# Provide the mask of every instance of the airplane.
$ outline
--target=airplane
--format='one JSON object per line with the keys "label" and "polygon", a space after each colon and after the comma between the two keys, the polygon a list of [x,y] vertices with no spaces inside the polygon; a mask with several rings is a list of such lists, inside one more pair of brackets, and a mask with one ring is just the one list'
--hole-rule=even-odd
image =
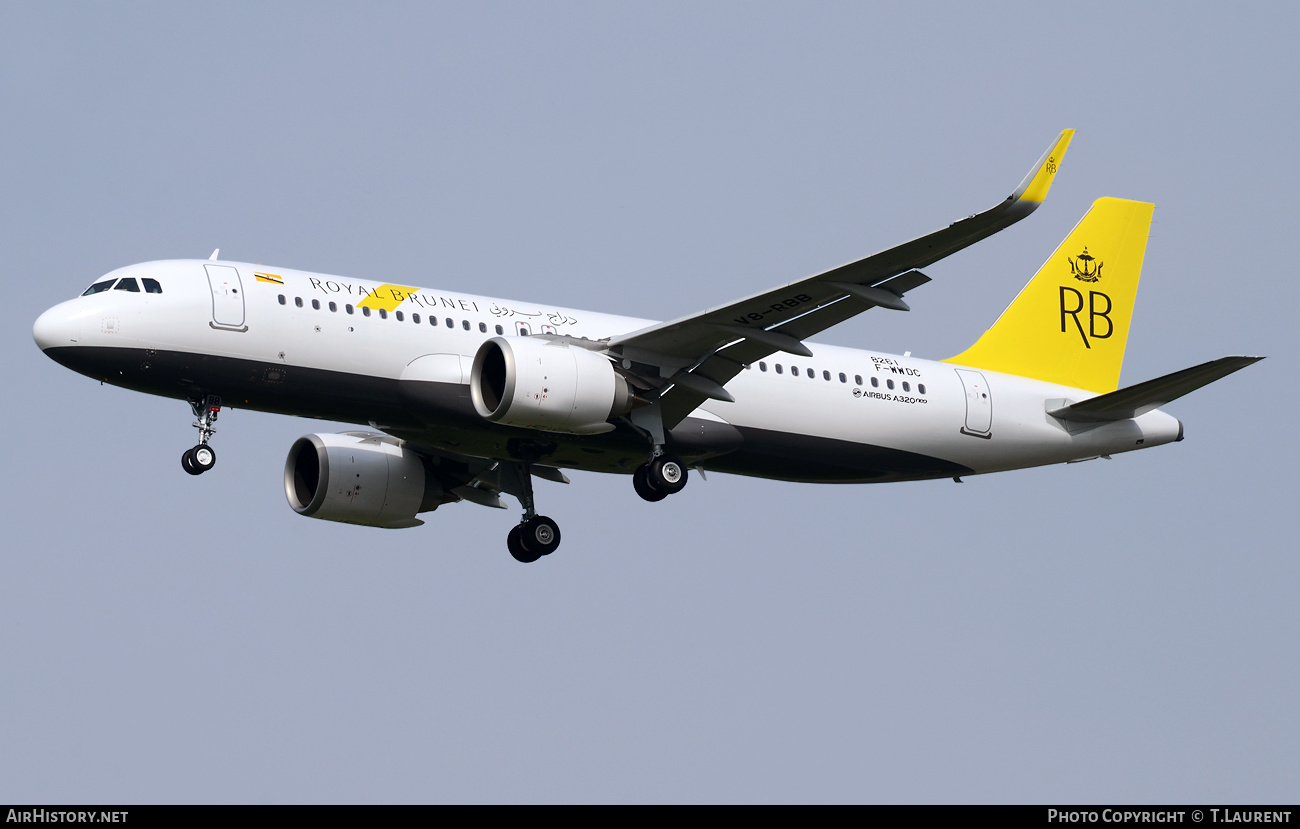
{"label": "airplane", "polygon": [[222,409],[236,407],[369,426],[337,434],[307,434],[291,445],[283,473],[287,501],[302,516],[374,527],[405,528],[423,524],[417,515],[460,501],[503,509],[502,494],[517,498],[524,514],[507,536],[508,551],[520,562],[533,562],[556,551],[562,538],[557,523],[536,511],[533,478],[569,483],[564,469],[631,475],[636,493],[654,503],[683,490],[692,469],[801,482],[857,483],[949,478],[1097,458],[1183,440],[1183,424],[1159,407],[1263,358],[1233,355],[1120,389],[1120,373],[1154,205],[1115,198],[1099,198],[992,326],[966,352],[938,361],[818,344],[807,339],[870,308],[909,311],[903,296],[931,280],[920,270],[1021,220],[1044,201],[1073,136],[1065,129],[1011,195],[997,205],[906,243],[813,276],[665,323],[408,285],[412,278],[358,279],[218,259],[157,261],[116,269],[36,319],[32,336],[47,356],[74,371],[116,386],[189,402],[200,440],[182,455],[182,469],[197,476],[215,467],[214,425]]}

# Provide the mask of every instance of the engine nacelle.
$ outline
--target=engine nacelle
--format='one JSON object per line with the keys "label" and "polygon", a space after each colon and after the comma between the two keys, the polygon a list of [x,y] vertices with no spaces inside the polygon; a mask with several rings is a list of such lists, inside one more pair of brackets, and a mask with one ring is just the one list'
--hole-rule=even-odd
{"label": "engine nacelle", "polygon": [[633,394],[626,380],[616,372],[608,359],[600,354],[560,340],[526,337],[495,337],[483,343],[475,357],[470,376],[471,397],[476,410],[483,418],[505,425],[571,434],[593,434],[610,431],[615,427],[606,420],[628,413],[632,408]]}
{"label": "engine nacelle", "polygon": [[416,454],[404,448],[401,441],[386,435],[362,432],[339,434],[311,434],[298,439],[291,448],[286,462],[284,477],[286,495],[291,507],[301,515],[334,521],[386,528],[401,528],[418,526],[424,523],[415,517],[425,499],[426,475],[422,461]]}

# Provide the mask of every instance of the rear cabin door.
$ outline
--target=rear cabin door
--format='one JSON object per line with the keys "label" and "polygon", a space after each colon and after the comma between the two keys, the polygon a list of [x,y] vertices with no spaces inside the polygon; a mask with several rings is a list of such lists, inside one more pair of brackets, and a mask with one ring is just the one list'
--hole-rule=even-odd
{"label": "rear cabin door", "polygon": [[991,438],[991,427],[992,407],[991,392],[985,379],[980,372],[963,369],[955,369],[961,380],[965,391],[966,405],[965,426],[961,429],[962,433],[984,438]]}
{"label": "rear cabin door", "polygon": [[204,264],[211,290],[213,322],[215,327],[238,330],[246,330],[244,297],[239,273],[236,268],[224,265]]}

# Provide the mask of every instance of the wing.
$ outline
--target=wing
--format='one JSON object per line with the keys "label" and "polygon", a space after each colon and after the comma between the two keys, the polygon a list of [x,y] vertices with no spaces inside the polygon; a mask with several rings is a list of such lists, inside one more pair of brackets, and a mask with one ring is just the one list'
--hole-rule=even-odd
{"label": "wing", "polygon": [[733,400],[724,386],[749,363],[778,351],[804,356],[812,354],[802,340],[875,306],[908,311],[901,295],[930,280],[918,270],[999,231],[1029,215],[1043,201],[1075,130],[1064,130],[1012,194],[996,206],[914,240],[823,273],[687,317],[659,324],[609,340],[608,352],[623,359],[635,375],[658,387],[665,429],[673,427],[707,399]]}

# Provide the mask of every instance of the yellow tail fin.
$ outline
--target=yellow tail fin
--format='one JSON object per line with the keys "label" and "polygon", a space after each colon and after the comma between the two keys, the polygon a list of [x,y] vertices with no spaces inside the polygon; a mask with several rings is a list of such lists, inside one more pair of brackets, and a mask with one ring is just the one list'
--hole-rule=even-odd
{"label": "yellow tail fin", "polygon": [[944,362],[1024,376],[1101,393],[1117,390],[1154,204],[1111,198],[1100,198],[1003,313],[972,347]]}

